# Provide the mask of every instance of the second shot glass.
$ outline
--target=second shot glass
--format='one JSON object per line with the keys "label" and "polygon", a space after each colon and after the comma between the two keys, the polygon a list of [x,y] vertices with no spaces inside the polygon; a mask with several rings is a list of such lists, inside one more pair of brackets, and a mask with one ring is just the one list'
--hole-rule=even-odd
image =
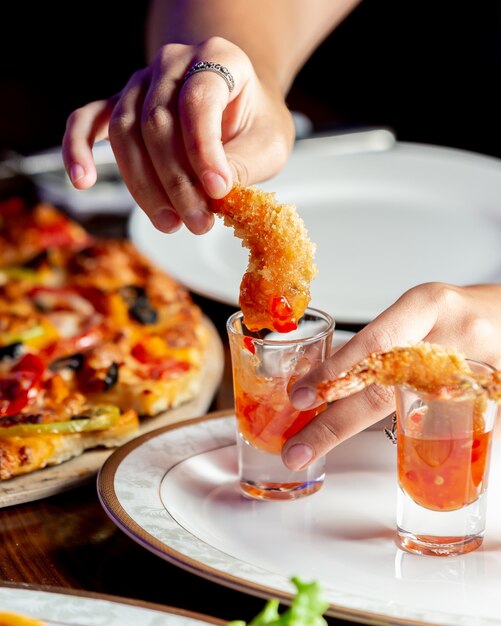
{"label": "second shot glass", "polygon": [[[468,395],[447,399],[438,398],[403,387],[396,387],[398,496],[397,507],[397,538],[401,547],[413,553],[441,556],[451,556],[469,552],[482,544],[486,522],[487,492],[493,430],[498,408],[496,403],[483,396],[473,397]],[[488,373],[493,370],[486,364],[468,360],[469,367],[476,373]]]}

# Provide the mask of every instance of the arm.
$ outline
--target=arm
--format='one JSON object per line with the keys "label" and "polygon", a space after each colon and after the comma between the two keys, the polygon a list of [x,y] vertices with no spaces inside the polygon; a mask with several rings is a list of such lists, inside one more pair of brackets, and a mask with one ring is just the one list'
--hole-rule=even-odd
{"label": "arm", "polygon": [[163,0],[152,0],[147,27],[147,51],[150,59],[164,43],[175,42],[190,44],[203,42],[212,36],[220,36],[238,45],[249,57],[258,75],[269,76],[270,81],[279,86],[281,93],[285,96],[296,74],[322,40],[341,22],[360,0],[314,0],[310,2],[303,0],[225,0],[188,0],[184,2],[167,2]]}
{"label": "arm", "polygon": [[[404,294],[390,307],[365,327],[327,361],[294,384],[291,390],[291,401],[297,408],[306,409],[320,404],[316,397],[315,385],[324,379],[335,379],[337,375],[353,366],[372,352],[387,351],[393,347],[424,341],[458,349],[469,358],[485,362],[497,368],[501,368],[501,285],[479,285],[460,287],[439,283],[427,283],[413,288]],[[333,403],[283,446],[282,459],[292,469],[299,469],[307,465],[315,458],[324,454],[343,441],[394,411],[393,388],[373,385],[358,393]]]}
{"label": "arm", "polygon": [[[312,4],[301,0],[212,0],[154,1],[148,22],[150,65],[134,74],[120,93],[108,99],[91,103],[74,112],[69,118],[63,142],[63,157],[67,171],[75,187],[86,190],[97,180],[91,149],[95,141],[108,137],[124,180],[134,198],[160,230],[173,233],[184,223],[193,233],[200,234],[211,228],[214,219],[209,207],[209,198],[222,198],[236,181],[246,185],[266,179],[278,172],[286,162],[294,141],[294,126],[284,98],[296,73],[314,48],[355,4],[355,0],[315,0]],[[235,80],[235,88],[230,92],[224,80],[212,72],[199,72],[183,83],[184,74],[196,61],[212,60],[228,68]]]}

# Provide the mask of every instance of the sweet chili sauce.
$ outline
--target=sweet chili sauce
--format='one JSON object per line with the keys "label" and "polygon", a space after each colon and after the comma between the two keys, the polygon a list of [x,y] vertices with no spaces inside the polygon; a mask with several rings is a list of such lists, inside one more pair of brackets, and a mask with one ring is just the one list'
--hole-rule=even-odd
{"label": "sweet chili sauce", "polygon": [[401,488],[417,503],[426,508],[438,511],[452,511],[463,507],[475,501],[487,487],[487,477],[486,470],[489,466],[490,447],[492,432],[482,432],[473,430],[469,433],[463,433],[455,438],[448,437],[424,438],[419,432],[419,425],[424,417],[422,412],[416,411],[407,418],[416,425],[416,432],[411,428],[405,433],[399,430],[398,435],[398,478]]}
{"label": "sweet chili sauce", "polygon": [[257,381],[255,393],[250,394],[235,385],[235,407],[240,432],[247,441],[258,449],[275,454],[279,454],[285,442],[305,426],[323,409],[324,405],[305,411],[300,411],[294,408],[288,400],[284,387],[283,381],[268,383]]}
{"label": "sweet chili sauce", "polygon": [[292,308],[285,296],[276,296],[272,298],[270,305],[270,317],[271,315],[273,329],[278,332],[285,333],[297,329],[297,321],[294,316]]}

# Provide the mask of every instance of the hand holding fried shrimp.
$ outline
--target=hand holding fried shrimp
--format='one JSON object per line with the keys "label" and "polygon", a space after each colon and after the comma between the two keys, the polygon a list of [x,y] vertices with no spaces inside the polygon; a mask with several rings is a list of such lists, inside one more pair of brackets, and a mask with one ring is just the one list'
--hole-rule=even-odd
{"label": "hand holding fried shrimp", "polygon": [[[501,370],[501,285],[479,285],[459,287],[438,283],[427,283],[413,288],[401,296],[396,302],[360,331],[345,345],[319,367],[311,371],[291,387],[291,401],[299,409],[305,410],[325,402],[317,392],[317,386],[327,380],[334,381],[344,372],[348,372],[371,354],[388,352],[397,346],[407,346],[424,342],[453,347],[452,353],[488,363]],[[306,466],[317,457],[323,455],[339,443],[380,420],[394,411],[393,387],[374,384],[365,385],[366,379],[360,387],[360,391],[343,399],[337,400],[285,444],[281,455],[285,463],[291,470]],[[500,396],[501,387],[497,374],[490,382],[489,397]]]}
{"label": "hand holding fried shrimp", "polygon": [[[272,176],[284,165],[293,143],[294,127],[280,88],[258,76],[248,57],[239,47],[219,37],[212,37],[196,45],[169,44],[161,47],[149,65],[133,74],[121,92],[107,99],[90,103],[74,111],[69,118],[63,142],[63,157],[68,174],[75,187],[85,190],[94,184],[97,176],[92,154],[94,141],[109,138],[122,177],[135,200],[159,230],[170,233],[179,229],[183,223],[194,233],[201,234],[211,229],[214,219],[209,207],[209,197],[218,198],[228,193],[235,179],[246,184]],[[183,78],[189,68],[200,59],[215,59],[230,70],[236,83],[231,92],[223,79],[211,71],[198,72],[183,83]]]}
{"label": "hand holding fried shrimp", "polygon": [[237,184],[225,198],[211,202],[213,210],[224,219],[225,224],[234,228],[235,234],[250,251],[248,266],[241,283],[239,304],[244,315],[244,323],[252,332],[266,328],[280,332],[287,332],[296,328],[310,300],[310,284],[317,271],[313,258],[315,247],[309,240],[304,223],[292,205],[278,204],[273,193],[268,193],[252,187],[247,189]]}

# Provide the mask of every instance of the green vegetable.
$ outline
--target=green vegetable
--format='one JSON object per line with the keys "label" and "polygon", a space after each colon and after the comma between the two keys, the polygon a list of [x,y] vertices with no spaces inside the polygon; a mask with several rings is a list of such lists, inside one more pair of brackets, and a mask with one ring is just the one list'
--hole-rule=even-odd
{"label": "green vegetable", "polygon": [[38,271],[29,268],[13,266],[14,267],[5,267],[0,270],[0,277],[4,278],[16,279],[38,283],[43,282],[43,278]]}
{"label": "green vegetable", "polygon": [[[297,592],[290,606],[281,614],[278,612],[279,602],[277,599],[271,599],[267,601],[263,609],[248,625],[249,626],[326,626],[328,622],[323,618],[323,614],[330,604],[322,598],[321,588],[318,582],[305,583],[295,576],[291,580],[296,587]],[[239,620],[228,622],[228,626],[247,626],[246,622]]]}
{"label": "green vegetable", "polygon": [[113,426],[118,420],[120,416],[120,412],[117,407],[109,405],[98,405],[86,411],[84,415],[80,416],[68,421],[27,424],[21,424],[0,428],[0,437],[28,437],[37,435],[72,434],[70,433],[88,432],[107,429]]}

